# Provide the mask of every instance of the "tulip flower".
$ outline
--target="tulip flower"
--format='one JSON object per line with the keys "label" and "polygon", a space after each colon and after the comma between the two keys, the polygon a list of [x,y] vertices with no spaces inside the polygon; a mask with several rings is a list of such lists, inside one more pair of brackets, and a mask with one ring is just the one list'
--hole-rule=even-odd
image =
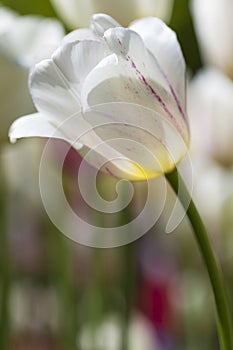
{"label": "tulip flower", "polygon": [[186,210],[202,255],[208,270],[215,298],[218,318],[219,333],[222,349],[229,350],[233,348],[232,328],[228,305],[222,278],[204,226],[197,210],[176,170],[176,166],[185,155],[189,144],[189,131],[186,113],[185,92],[185,65],[182,53],[175,34],[160,19],[151,17],[135,21],[127,28],[123,28],[113,19],[107,15],[100,14],[92,16],[91,29],[77,30],[64,39],[63,44],[53,53],[52,57],[37,64],[30,75],[30,90],[38,113],[20,118],[13,123],[9,132],[11,142],[23,137],[45,137],[62,139],[68,142],[84,156],[86,160],[98,169],[118,178],[125,178],[131,180],[145,180],[164,174]]}
{"label": "tulip flower", "polygon": [[[223,166],[231,166],[233,162],[233,142],[232,138],[233,130],[233,102],[232,98],[233,94],[233,83],[229,78],[219,71],[214,69],[203,69],[191,82],[189,92],[189,113],[193,134],[193,148],[200,153],[205,154],[206,156],[216,160]],[[201,128],[203,130],[205,137],[199,133]]]}
{"label": "tulip flower", "polygon": [[119,178],[124,177],[134,181],[158,176],[173,169],[186,153],[189,142],[189,133],[185,107],[185,65],[182,53],[174,32],[157,18],[145,18],[132,23],[128,29],[120,27],[118,23],[107,15],[93,15],[91,30],[77,30],[64,39],[64,43],[53,54],[51,59],[45,60],[36,65],[30,76],[30,90],[38,113],[20,118],[10,128],[10,141],[23,137],[37,136],[42,137],[54,137],[64,139],[85,154],[89,149],[94,150],[94,154],[85,158],[99,169],[101,164],[108,163],[102,170]]}
{"label": "tulip flower", "polygon": [[82,0],[51,0],[51,2],[57,12],[70,28],[87,27],[92,14],[95,13],[101,13],[103,12],[115,18],[123,25],[128,26],[132,20],[148,16],[155,16],[160,18],[163,20],[168,21],[171,15],[173,6],[173,0],[147,0],[142,2],[133,0],[128,1],[120,0],[116,1],[110,0],[90,0],[86,1]]}
{"label": "tulip flower", "polygon": [[196,31],[199,41],[204,60],[209,63],[219,68],[233,79],[233,44],[232,46],[233,38],[233,5],[232,1],[226,0],[192,0],[192,8],[191,6]]}

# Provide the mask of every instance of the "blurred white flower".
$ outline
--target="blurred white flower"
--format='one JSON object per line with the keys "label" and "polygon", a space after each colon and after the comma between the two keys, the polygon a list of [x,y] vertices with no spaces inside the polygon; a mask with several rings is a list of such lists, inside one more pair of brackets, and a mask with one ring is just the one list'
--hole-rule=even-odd
{"label": "blurred white flower", "polygon": [[154,331],[152,324],[142,315],[139,314],[135,315],[131,322],[129,326],[129,350],[139,350],[143,349],[154,350],[161,350],[157,337],[155,330]]}
{"label": "blurred white flower", "polygon": [[203,56],[207,63],[213,64],[221,69],[228,75],[233,78],[233,36],[233,2],[230,0],[192,0],[192,8],[191,6],[196,31],[200,44],[202,50]]}
{"label": "blurred white flower", "polygon": [[12,145],[6,145],[2,148],[2,152],[0,160],[2,165],[4,174],[7,181],[7,185],[12,192],[22,196],[32,205],[32,203],[37,205],[42,203],[41,202],[39,187],[39,178],[38,178],[41,155],[43,151],[44,145],[40,140],[35,139],[31,142],[30,147],[26,139],[16,147],[12,147]]}
{"label": "blurred white flower", "polygon": [[15,333],[25,333],[30,332],[39,335],[44,332],[45,328],[49,332],[56,332],[58,328],[59,310],[58,298],[56,291],[53,287],[45,287],[42,285],[34,285],[27,281],[25,282],[15,282],[12,286],[10,292],[10,319],[12,328]]}
{"label": "blurred white flower", "polygon": [[7,132],[12,121],[18,115],[33,112],[34,108],[31,98],[29,94],[27,81],[30,67],[34,65],[37,61],[50,56],[51,52],[59,45],[64,35],[64,31],[62,25],[57,21],[53,19],[48,19],[36,16],[21,16],[6,8],[0,6],[0,68],[1,80],[0,84],[1,108],[0,115],[1,123],[0,142],[7,140]]}
{"label": "blurred white flower", "polygon": [[160,18],[163,20],[168,21],[171,15],[173,6],[173,0],[146,0],[142,1],[136,0],[127,1],[121,0],[116,1],[112,0],[51,0],[51,2],[58,13],[64,20],[70,28],[84,27],[88,26],[92,14],[97,13],[106,13],[113,17],[123,25],[127,26],[132,20],[148,16],[155,16]]}
{"label": "blurred white flower", "polygon": [[5,34],[12,25],[13,25],[14,21],[17,17],[17,13],[11,10],[4,7],[0,7],[0,37]]}
{"label": "blurred white flower", "polygon": [[206,224],[208,228],[211,233],[216,233],[221,232],[221,226],[222,214],[223,206],[226,200],[233,188],[232,174],[222,167],[217,163],[212,160],[205,157],[200,157],[198,156],[193,158],[192,165],[193,163],[194,179],[194,190],[193,195],[196,204],[202,214]]}
{"label": "blurred white flower", "polygon": [[[121,320],[115,315],[108,315],[95,329],[89,325],[85,325],[81,330],[80,339],[78,339],[78,343],[80,343],[82,350],[89,350],[93,348],[97,350],[121,350],[121,329],[122,331]],[[139,350],[143,349],[154,350],[160,350],[160,345],[159,347],[155,331],[150,323],[147,319],[140,314],[134,315],[129,324],[128,339],[128,350]]]}
{"label": "blurred white flower", "polygon": [[232,213],[233,207],[233,169],[223,167],[218,163],[209,158],[202,158],[197,155],[192,161],[194,173],[194,188],[193,197],[198,208],[202,214],[205,224],[212,236],[216,248],[219,253],[221,260],[225,267],[227,273],[231,277],[230,267],[232,266],[233,258],[232,249],[233,237],[232,233],[233,221]]}
{"label": "blurred white flower", "polygon": [[64,30],[61,24],[57,20],[33,15],[22,16],[18,15],[11,11],[0,7],[0,22],[3,22],[0,27],[0,54],[6,56],[13,61],[27,68],[30,67],[39,60],[49,57],[51,54],[57,47],[64,35]]}
{"label": "blurred white flower", "polygon": [[31,75],[30,88],[38,113],[23,117],[14,122],[9,133],[12,142],[23,137],[51,137],[65,139],[83,154],[91,150],[85,159],[100,169],[104,163],[104,171],[118,177],[123,177],[133,180],[143,180],[147,178],[156,177],[174,168],[186,153],[189,142],[189,134],[185,102],[185,63],[175,33],[160,20],[152,17],[133,22],[128,29],[123,28],[113,19],[105,14],[93,15],[91,30],[77,30],[69,35],[52,57],[37,64]]}
{"label": "blurred white flower", "polygon": [[192,146],[193,150],[211,157],[218,161],[223,165],[231,165],[233,162],[233,110],[233,82],[219,71],[212,69],[203,69],[191,82],[189,88],[188,104],[192,135]]}

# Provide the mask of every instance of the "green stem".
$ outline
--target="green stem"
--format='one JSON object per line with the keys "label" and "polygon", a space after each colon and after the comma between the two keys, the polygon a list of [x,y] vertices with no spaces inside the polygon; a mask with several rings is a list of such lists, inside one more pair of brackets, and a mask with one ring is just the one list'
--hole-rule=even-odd
{"label": "green stem", "polygon": [[[233,329],[229,306],[226,293],[224,286],[222,274],[220,267],[219,267],[213,250],[206,230],[201,218],[195,206],[194,202],[190,199],[190,203],[187,209],[187,214],[193,229],[196,241],[197,241],[201,254],[206,266],[209,276],[213,291],[216,307],[218,323],[219,338],[222,350],[233,350]],[[166,175],[168,181],[177,195],[184,208],[186,207],[187,201],[190,197],[189,193],[184,183],[178,174],[176,168],[174,171]]]}
{"label": "green stem", "polygon": [[6,203],[8,203],[6,200],[6,192],[2,185],[4,183],[2,175],[0,178],[0,231],[0,282],[1,280],[0,289],[1,298],[0,303],[0,350],[6,350],[9,348],[10,334],[9,311],[9,298],[10,294],[11,274],[10,262],[9,253],[9,243],[7,231],[6,220]]}

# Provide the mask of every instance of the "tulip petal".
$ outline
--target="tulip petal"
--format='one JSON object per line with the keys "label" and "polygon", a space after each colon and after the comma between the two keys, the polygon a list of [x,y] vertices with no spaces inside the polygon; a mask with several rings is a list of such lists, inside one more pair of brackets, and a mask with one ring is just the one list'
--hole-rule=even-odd
{"label": "tulip petal", "polygon": [[[137,76],[136,65],[128,59],[137,61],[137,68],[139,69],[148,76],[154,69],[157,71],[152,58],[148,54],[140,38],[136,33],[130,32],[126,29],[123,29],[124,37],[127,47],[132,36],[134,36],[132,45],[130,45],[130,48],[125,47],[125,51],[123,56],[123,48],[118,48],[118,44],[121,39],[116,37],[111,41],[112,30],[105,32],[105,38],[109,32],[108,43],[110,49],[116,53],[109,56],[102,60],[88,76],[84,84],[82,94],[84,98],[83,102],[85,107],[85,96],[87,99],[88,104],[92,105],[100,103],[119,101],[142,103],[149,107],[156,106],[152,100],[148,106],[148,103],[151,97],[147,90],[140,80]],[[97,88],[96,93],[92,97],[95,88]],[[146,61],[146,71],[144,66]],[[120,34],[122,32],[119,27]],[[131,48],[134,52],[130,52]]]}
{"label": "tulip petal", "polygon": [[121,25],[114,19],[110,16],[105,14],[94,14],[91,19],[91,27],[92,31],[101,37],[103,37],[106,30],[111,29],[109,28],[121,27]]}
{"label": "tulip petal", "polygon": [[104,56],[103,44],[93,41],[83,41],[77,42],[69,43],[56,50],[51,59],[43,61],[35,66],[30,78],[30,88],[33,99],[38,111],[50,119],[59,123],[70,116],[79,112],[80,108],[80,91],[82,83],[86,76]]}
{"label": "tulip petal", "polygon": [[[184,155],[187,151],[187,147],[183,139],[173,126],[153,110],[135,104],[134,103],[107,103],[102,105],[94,106],[85,112],[79,120],[79,132],[82,131],[79,135],[79,141],[88,149],[93,150],[86,160],[100,170],[102,162],[99,160],[104,159],[105,163],[109,163],[107,173],[111,168],[111,172],[118,177],[122,177],[119,174],[119,169],[125,172],[124,177],[132,179],[134,171],[134,180],[137,178],[155,177],[163,173],[171,170],[174,166]],[[130,176],[127,175],[126,162],[131,164]],[[121,159],[125,161],[121,165]],[[110,163],[114,165],[113,169]]]}
{"label": "tulip petal", "polygon": [[99,41],[101,40],[98,35],[95,34],[92,30],[84,28],[85,29],[81,28],[83,29],[78,29],[71,32],[64,37],[62,43],[63,44],[72,43],[70,42],[79,41],[88,40],[95,41]]}
{"label": "tulip petal", "polygon": [[153,55],[156,59],[163,72],[166,77],[169,88],[174,90],[175,98],[180,105],[183,111],[185,111],[186,98],[185,93],[185,63],[181,49],[174,31],[170,29],[167,25],[157,18],[150,17],[135,21],[130,25],[130,29],[131,29],[139,34],[143,40],[147,48]]}
{"label": "tulip petal", "polygon": [[29,137],[36,137],[51,138],[49,137],[61,139],[73,144],[76,149],[79,149],[83,146],[79,143],[75,143],[61,131],[61,128],[59,129],[48,121],[48,120],[39,113],[35,113],[30,115],[24,116],[16,120],[11,126],[9,133],[9,137],[11,142],[13,143],[17,141],[17,139]]}
{"label": "tulip petal", "polygon": [[105,38],[109,47],[115,54],[104,59],[87,77],[83,86],[81,98],[84,109],[101,103],[118,102],[124,102],[133,103],[147,107],[159,113],[162,117],[171,122],[176,129],[187,142],[188,138],[188,129],[186,121],[181,114],[166,81],[157,64],[154,58],[145,47],[139,35],[131,30],[120,28],[114,28],[105,32]]}

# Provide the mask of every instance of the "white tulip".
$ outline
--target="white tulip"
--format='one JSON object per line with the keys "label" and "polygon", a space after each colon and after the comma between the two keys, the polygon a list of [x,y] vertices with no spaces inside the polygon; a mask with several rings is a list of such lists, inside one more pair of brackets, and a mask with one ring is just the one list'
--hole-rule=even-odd
{"label": "white tulip", "polygon": [[[86,156],[86,160],[97,168],[120,178],[124,177],[133,180],[141,180],[158,176],[173,169],[186,153],[189,142],[189,133],[185,107],[185,65],[182,53],[174,32],[159,19],[150,17],[133,22],[128,29],[123,28],[109,16],[100,14],[92,17],[91,31],[78,30],[68,36],[52,57],[37,64],[30,77],[30,90],[38,112],[33,115],[25,116],[14,122],[9,133],[12,142],[23,137],[51,137],[64,139]],[[88,40],[85,39],[88,32]]]}
{"label": "white tulip", "polygon": [[200,153],[203,153],[215,159],[224,165],[231,165],[233,162],[233,100],[233,82],[219,71],[212,69],[205,69],[200,72],[193,80],[190,84],[189,95],[189,112],[192,130],[193,149]]}
{"label": "white tulip", "polygon": [[128,1],[120,0],[116,1],[110,0],[97,0],[99,1],[91,0],[51,0],[51,2],[57,12],[70,28],[84,27],[88,26],[92,13],[105,13],[117,19],[122,25],[127,26],[133,19],[149,16],[156,16],[167,22],[170,18],[173,6],[173,0],[146,0],[142,1],[138,0],[132,0]]}
{"label": "white tulip", "polygon": [[200,44],[204,59],[209,63],[218,67],[225,72],[225,73],[233,78],[233,36],[233,2],[230,0],[192,0],[192,10],[195,28]]}

